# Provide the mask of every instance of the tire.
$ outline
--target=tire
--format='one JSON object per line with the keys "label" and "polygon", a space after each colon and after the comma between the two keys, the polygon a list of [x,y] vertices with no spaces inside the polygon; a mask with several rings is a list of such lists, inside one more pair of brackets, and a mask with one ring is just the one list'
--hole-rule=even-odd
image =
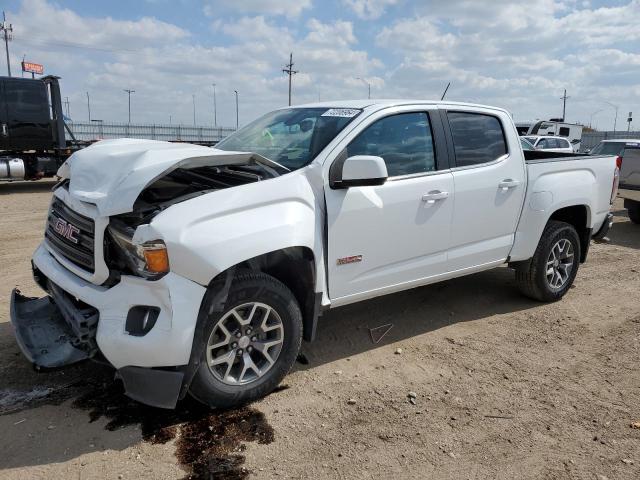
{"label": "tire", "polygon": [[629,202],[628,207],[628,215],[631,221],[636,224],[640,224],[640,202]]}
{"label": "tire", "polygon": [[[580,263],[581,249],[579,237],[574,227],[568,223],[551,220],[546,226],[528,268],[520,268],[516,270],[516,281],[521,293],[533,299],[544,302],[552,302],[561,299],[573,284]],[[573,254],[570,258],[568,256],[569,251]],[[563,259],[563,252],[568,255]],[[549,268],[553,269],[554,273],[550,273]],[[550,259],[554,262],[548,266]],[[558,264],[554,263],[557,258]],[[551,279],[547,276],[551,274]]]}
{"label": "tire", "polygon": [[[189,389],[191,395],[206,405],[216,408],[228,408],[244,404],[265,396],[275,389],[292,367],[298,355],[302,338],[302,316],[300,308],[293,294],[283,283],[265,273],[243,273],[237,275],[232,282],[222,312],[211,312],[205,320],[203,339],[205,343],[199,365]],[[249,323],[242,326],[238,318]],[[264,349],[268,355],[261,354]],[[269,343],[274,345],[265,348]],[[207,312],[211,310],[207,304]]]}

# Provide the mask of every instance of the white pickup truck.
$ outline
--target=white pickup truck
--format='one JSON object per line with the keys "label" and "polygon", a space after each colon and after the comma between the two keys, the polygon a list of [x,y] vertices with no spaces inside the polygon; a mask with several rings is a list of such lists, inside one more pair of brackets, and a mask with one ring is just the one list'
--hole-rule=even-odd
{"label": "white pickup truck", "polygon": [[319,315],[327,309],[508,264],[525,296],[546,302],[560,299],[573,283],[580,263],[585,261],[591,238],[606,235],[618,180],[615,156],[565,155],[523,150],[511,116],[501,108],[446,102],[406,101],[354,101],[313,104],[270,112],[221,142],[216,148],[129,139],[103,141],[72,155],[59,170],[61,181],[54,190],[43,241],[32,256],[34,279],[49,294],[39,300],[12,293],[11,317],[22,352],[39,368],[58,367],[89,358],[107,360],[117,371],[129,396],[150,405],[171,408],[188,393],[214,407],[229,407],[270,393],[293,366],[303,339],[313,340]]}

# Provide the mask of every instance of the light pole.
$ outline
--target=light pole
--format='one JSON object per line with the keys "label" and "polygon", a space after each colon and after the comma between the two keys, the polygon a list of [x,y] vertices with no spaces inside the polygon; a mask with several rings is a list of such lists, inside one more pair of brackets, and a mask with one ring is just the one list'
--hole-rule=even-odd
{"label": "light pole", "polygon": [[89,92],[86,92],[87,100],[88,115],[89,121],[91,121],[91,117],[90,102]]}
{"label": "light pole", "polygon": [[590,114],[590,117],[589,128],[592,128],[592,120],[594,116],[595,115],[603,111],[604,110],[600,109]]}
{"label": "light pole", "polygon": [[615,109],[614,127],[613,130],[614,134],[616,132],[616,128],[618,111],[619,107],[618,106],[606,101],[603,102],[609,105]]}
{"label": "light pole", "polygon": [[131,94],[136,92],[135,91],[135,90],[128,89],[124,89],[123,91],[128,93],[128,122],[130,125],[131,117]]}
{"label": "light pole", "polygon": [[195,94],[192,94],[193,110],[193,121],[194,127],[196,124],[196,115],[195,98]]}
{"label": "light pole", "polygon": [[238,103],[238,91],[236,90],[234,90],[235,95],[236,107],[236,130],[238,130],[239,126],[239,122]]}
{"label": "light pole", "polygon": [[213,93],[214,113],[214,127],[217,127],[217,113],[216,94],[216,84],[214,83],[212,84],[213,88]]}
{"label": "light pole", "polygon": [[372,98],[371,97],[371,84],[366,79],[359,77],[357,77],[357,79],[362,81],[367,84],[368,88],[368,99]]}

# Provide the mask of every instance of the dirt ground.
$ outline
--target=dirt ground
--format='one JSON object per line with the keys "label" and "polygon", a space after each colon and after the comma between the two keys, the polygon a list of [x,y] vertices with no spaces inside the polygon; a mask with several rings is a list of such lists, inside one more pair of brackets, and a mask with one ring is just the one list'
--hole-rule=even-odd
{"label": "dirt ground", "polygon": [[[51,182],[0,185],[0,479],[55,478],[295,478],[411,478],[464,479],[497,478],[640,479],[640,423],[640,379],[640,226],[632,224],[618,201],[610,244],[592,244],[588,262],[581,266],[574,287],[561,302],[541,305],[519,295],[510,269],[502,268],[337,309],[323,316],[316,342],[303,348],[304,355],[279,391],[247,408],[224,412],[210,412],[187,400],[174,412],[153,409],[125,399],[108,369],[89,363],[56,372],[36,373],[18,351],[9,322],[8,305],[11,289],[18,285],[25,294],[41,295],[30,276],[30,255],[42,237]],[[379,344],[372,343],[369,329],[387,324],[394,325]],[[415,405],[407,395],[415,392]]]}

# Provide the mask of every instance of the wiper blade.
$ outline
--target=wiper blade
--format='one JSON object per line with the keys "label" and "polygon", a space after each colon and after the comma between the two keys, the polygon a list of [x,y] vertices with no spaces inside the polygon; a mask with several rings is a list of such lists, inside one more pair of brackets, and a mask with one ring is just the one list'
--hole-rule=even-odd
{"label": "wiper blade", "polygon": [[263,156],[256,153],[253,153],[253,158],[258,162],[271,167],[273,168],[274,167],[282,169],[287,172],[291,172],[291,170],[283,165],[273,160],[267,158]]}

